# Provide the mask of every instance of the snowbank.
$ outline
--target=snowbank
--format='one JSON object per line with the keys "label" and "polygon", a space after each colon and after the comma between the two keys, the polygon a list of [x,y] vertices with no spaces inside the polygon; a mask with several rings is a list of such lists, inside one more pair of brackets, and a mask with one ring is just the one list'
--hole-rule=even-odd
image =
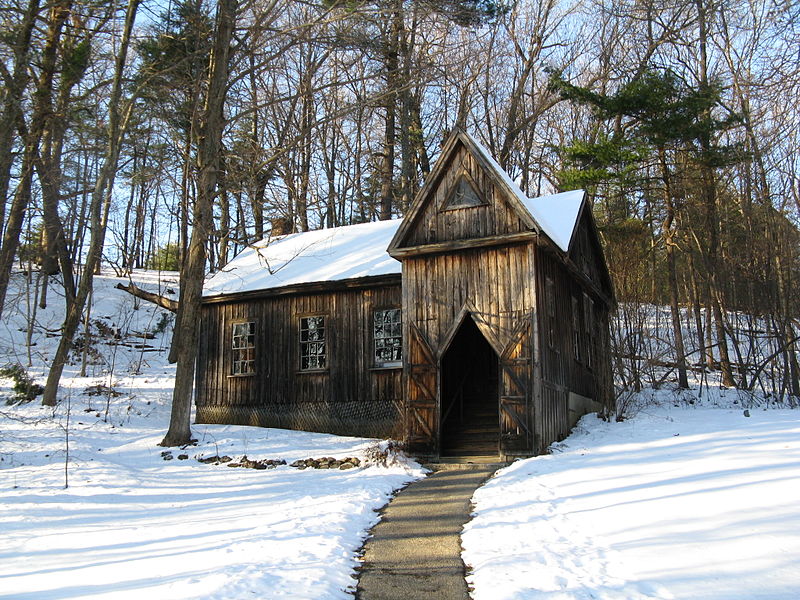
{"label": "snowbank", "polygon": [[800,458],[800,411],[750,409],[748,418],[741,409],[674,407],[651,407],[623,423],[606,423],[589,414],[566,441],[553,447],[553,454],[517,462],[500,472],[474,496],[476,517],[464,527],[463,558],[473,573],[467,578],[475,588],[474,599],[623,599],[640,598],[712,600],[795,599],[800,595]]}

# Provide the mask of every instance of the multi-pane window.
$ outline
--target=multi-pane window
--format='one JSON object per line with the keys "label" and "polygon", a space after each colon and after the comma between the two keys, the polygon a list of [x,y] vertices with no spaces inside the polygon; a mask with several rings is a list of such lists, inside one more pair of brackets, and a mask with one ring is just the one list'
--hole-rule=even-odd
{"label": "multi-pane window", "polygon": [[395,366],[400,364],[402,359],[402,332],[401,313],[400,309],[375,310],[373,327],[374,337],[374,350],[375,364],[379,366]]}
{"label": "multi-pane window", "polygon": [[300,318],[300,370],[318,370],[327,368],[327,356],[325,316],[309,316]]}
{"label": "multi-pane window", "polygon": [[546,276],[545,289],[545,301],[547,305],[545,308],[547,316],[547,328],[548,344],[551,348],[555,348],[556,323],[555,288],[554,282],[552,278]]}
{"label": "multi-pane window", "polygon": [[255,373],[255,322],[232,323],[232,375],[250,375]]}
{"label": "multi-pane window", "polygon": [[594,309],[593,302],[588,294],[584,293],[583,297],[584,303],[584,322],[585,338],[587,343],[586,356],[586,364],[590,369],[592,366],[593,347],[594,337]]}
{"label": "multi-pane window", "polygon": [[580,325],[579,302],[577,297],[572,296],[572,322],[573,344],[573,350],[575,361],[581,361],[580,336]]}

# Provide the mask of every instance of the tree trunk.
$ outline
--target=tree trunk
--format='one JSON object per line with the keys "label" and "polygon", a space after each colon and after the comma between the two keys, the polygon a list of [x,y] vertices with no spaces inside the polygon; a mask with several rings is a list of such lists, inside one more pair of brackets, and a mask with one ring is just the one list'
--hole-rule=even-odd
{"label": "tree trunk", "polygon": [[381,174],[381,182],[379,220],[385,220],[391,219],[394,200],[394,172],[396,133],[397,101],[398,89],[400,84],[398,69],[399,65],[398,48],[400,32],[398,28],[398,14],[402,16],[402,1],[396,0],[391,5],[391,14],[387,15],[389,40],[385,42],[384,55],[384,66],[386,74],[386,92],[384,101],[385,113],[385,120]]}
{"label": "tree trunk", "polygon": [[223,125],[223,110],[227,87],[230,48],[237,8],[237,0],[218,0],[216,31],[212,53],[207,96],[201,128],[197,162],[199,171],[198,188],[193,212],[194,222],[186,260],[181,272],[182,283],[176,329],[180,334],[181,342],[177,351],[177,369],[169,430],[160,445],[165,446],[183,445],[191,442],[190,414],[197,350],[202,288],[206,262],[206,244],[213,224],[212,205],[217,185]]}
{"label": "tree trunk", "polygon": [[675,209],[673,204],[671,178],[664,148],[659,148],[659,159],[661,166],[666,214],[662,227],[664,238],[667,262],[669,297],[678,376],[678,382],[679,388],[688,389],[688,382],[684,343],[682,332],[679,303],[679,294],[675,253],[674,231]]}
{"label": "tree trunk", "polygon": [[124,116],[120,106],[121,102],[124,69],[135,16],[140,0],[129,0],[126,12],[124,29],[115,65],[114,77],[109,102],[108,144],[103,163],[93,190],[90,209],[91,227],[91,236],[84,270],[73,302],[68,305],[61,338],[48,374],[42,401],[42,405],[55,406],[58,387],[83,311],[88,296],[92,289],[93,277],[101,259],[108,219],[108,215],[122,140],[128,124],[133,102],[131,101]]}
{"label": "tree trunk", "polygon": [[407,32],[405,27],[403,11],[396,11],[394,17],[395,24],[394,28],[397,32],[398,64],[398,72],[401,68],[399,62],[402,57],[402,75],[398,75],[398,81],[400,154],[401,161],[400,178],[400,195],[398,207],[401,212],[406,212],[410,206],[416,187],[416,166],[415,153],[412,144],[412,103],[411,84],[412,78],[411,71],[412,55],[415,43],[416,23],[412,22],[412,28]]}
{"label": "tree trunk", "polygon": [[302,78],[298,92],[301,98],[299,139],[300,141],[298,165],[298,187],[296,195],[296,205],[297,222],[300,232],[309,231],[308,206],[311,173],[312,147],[312,132],[314,117],[314,107],[313,84],[312,79],[315,69],[316,61],[310,52],[307,57],[306,71]]}
{"label": "tree trunk", "polygon": [[11,170],[14,159],[13,147],[15,135],[22,118],[23,112],[22,104],[24,91],[29,81],[30,46],[32,34],[40,8],[40,0],[30,0],[20,23],[17,34],[13,41],[13,68],[10,80],[4,81],[5,88],[3,112],[0,116],[0,232],[5,227],[5,207],[11,176]]}
{"label": "tree trunk", "polygon": [[708,285],[704,286],[705,296],[705,319],[704,326],[705,346],[707,350],[706,357],[706,365],[710,371],[716,369],[716,365],[713,350],[714,346],[713,335],[713,312],[711,306],[712,302]]}
{"label": "tree trunk", "polygon": [[19,239],[24,221],[25,211],[31,200],[31,193],[33,162],[32,154],[35,150],[27,143],[23,157],[21,180],[18,184],[5,226],[2,248],[0,248],[0,316],[2,313],[15,257],[19,244]]}
{"label": "tree trunk", "polygon": [[[719,350],[719,360],[723,386],[735,387],[728,350],[723,318],[722,292],[719,280],[721,264],[719,257],[719,214],[717,208],[717,185],[713,167],[708,162],[712,145],[709,132],[702,132],[699,139],[703,155],[700,164],[702,194],[705,205],[705,223],[707,236],[706,267],[708,271],[708,283],[710,290],[710,302],[712,309]],[[709,83],[707,71],[708,62],[707,53],[707,45],[708,37],[706,0],[695,0],[698,16],[700,58],[699,63],[699,81],[701,88],[708,89]]]}
{"label": "tree trunk", "polygon": [[220,223],[217,250],[216,270],[220,270],[227,264],[228,260],[231,230],[230,198],[227,191],[223,189],[220,194],[219,200],[220,215],[219,219]]}
{"label": "tree trunk", "polygon": [[132,281],[127,285],[118,282],[115,287],[136,297],[155,304],[173,313],[177,313],[179,304],[179,302],[167,297],[144,290],[135,285]]}
{"label": "tree trunk", "polygon": [[[72,90],[84,75],[81,68],[62,69],[55,107],[51,106],[49,93],[44,95],[44,112],[46,116],[41,144],[41,148],[35,163],[41,187],[44,229],[43,266],[48,274],[60,269],[62,274],[67,304],[73,300],[75,295],[74,270],[73,261],[67,242],[68,237],[59,213],[59,207],[62,191],[62,163],[64,140],[68,124]],[[72,61],[76,46],[73,35],[62,36],[61,44],[62,62]],[[72,14],[72,0],[63,0],[59,6],[60,16],[65,22]]]}
{"label": "tree trunk", "polygon": [[706,358],[707,354],[710,350],[706,345],[704,335],[704,329],[702,315],[702,311],[697,273],[694,264],[692,253],[689,251],[688,256],[689,282],[691,298],[694,316],[697,342],[697,347],[701,353],[699,362],[702,363]]}
{"label": "tree trunk", "polygon": [[[25,145],[21,177],[9,215],[4,236],[2,251],[0,251],[0,315],[2,314],[10,276],[16,252],[19,245],[19,237],[24,219],[24,213],[30,202],[34,166],[38,159],[40,146],[46,123],[51,119],[53,86],[58,48],[64,23],[68,15],[71,2],[68,0],[52,6],[48,17],[48,27],[41,59],[41,74],[33,95],[33,109],[30,121],[31,125],[25,136]],[[24,129],[20,113],[15,127]]]}

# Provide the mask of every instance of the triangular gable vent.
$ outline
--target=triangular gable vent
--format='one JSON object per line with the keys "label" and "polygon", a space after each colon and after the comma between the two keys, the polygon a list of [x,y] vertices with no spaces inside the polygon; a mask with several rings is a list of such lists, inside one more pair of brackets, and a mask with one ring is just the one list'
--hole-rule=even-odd
{"label": "triangular gable vent", "polygon": [[466,174],[462,174],[458,179],[441,210],[447,210],[476,207],[487,204],[479,195]]}

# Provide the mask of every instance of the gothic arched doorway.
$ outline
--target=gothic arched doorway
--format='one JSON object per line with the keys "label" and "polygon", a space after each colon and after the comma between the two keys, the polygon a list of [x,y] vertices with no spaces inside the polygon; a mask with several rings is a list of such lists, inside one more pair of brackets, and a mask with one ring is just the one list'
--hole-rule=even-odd
{"label": "gothic arched doorway", "polygon": [[467,316],[463,321],[441,360],[440,382],[441,386],[441,456],[464,456],[497,455],[499,447],[499,389],[498,384],[499,362],[498,356],[478,328],[473,319]]}

